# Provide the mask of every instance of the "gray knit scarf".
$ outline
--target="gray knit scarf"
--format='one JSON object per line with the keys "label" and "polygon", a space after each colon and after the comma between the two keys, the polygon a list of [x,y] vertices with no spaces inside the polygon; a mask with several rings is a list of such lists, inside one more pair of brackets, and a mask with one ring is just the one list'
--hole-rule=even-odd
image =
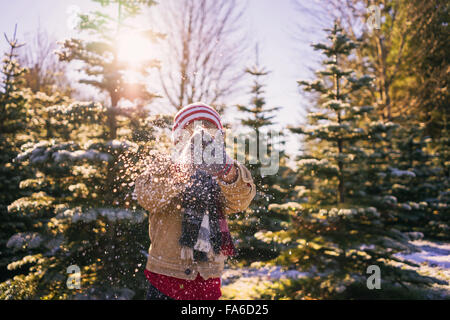
{"label": "gray knit scarf", "polygon": [[181,258],[196,261],[206,261],[211,260],[211,252],[216,256],[222,253],[226,255],[234,255],[234,247],[223,212],[223,200],[220,187],[217,182],[212,176],[205,172],[197,169],[190,177],[190,181],[182,196],[182,206],[183,210],[182,229],[181,235],[179,242],[182,247]]}

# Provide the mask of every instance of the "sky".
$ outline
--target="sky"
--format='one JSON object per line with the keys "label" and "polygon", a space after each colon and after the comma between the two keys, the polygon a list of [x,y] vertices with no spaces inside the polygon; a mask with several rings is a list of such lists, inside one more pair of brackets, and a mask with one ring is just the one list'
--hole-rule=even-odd
{"label": "sky", "polygon": [[[266,97],[267,107],[283,107],[276,115],[277,128],[285,128],[290,125],[297,125],[304,120],[306,102],[299,92],[296,81],[302,79],[312,79],[314,75],[313,71],[319,67],[320,55],[312,50],[309,43],[322,40],[324,36],[322,29],[314,20],[308,12],[300,10],[295,6],[295,0],[247,0],[247,8],[244,13],[242,26],[251,36],[250,41],[259,43],[260,64],[272,72],[265,80],[266,84]],[[78,8],[83,12],[99,9],[98,5],[89,0],[18,0],[12,1],[0,0],[3,14],[0,20],[0,32],[11,35],[17,22],[19,39],[24,39],[32,34],[39,26],[57,39],[62,39],[76,35],[70,27],[70,15],[74,8]],[[297,154],[298,146],[298,138],[294,136],[287,141],[288,154]],[[233,102],[244,104],[250,100],[248,94],[234,97]],[[225,115],[226,120],[232,123],[238,120],[233,110]],[[7,47],[6,41],[2,38],[0,49],[3,53]],[[317,0],[297,0],[304,4],[317,3]]]}

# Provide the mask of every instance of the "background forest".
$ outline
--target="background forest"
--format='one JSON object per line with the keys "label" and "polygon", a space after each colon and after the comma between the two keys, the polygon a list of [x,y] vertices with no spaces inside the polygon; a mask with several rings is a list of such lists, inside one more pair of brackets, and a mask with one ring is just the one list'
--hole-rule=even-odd
{"label": "background forest", "polygon": [[[225,114],[228,129],[256,138],[276,129],[280,134],[280,141],[266,145],[271,154],[279,155],[277,174],[262,175],[263,160],[244,157],[257,185],[257,194],[249,209],[228,218],[239,254],[228,261],[222,281],[223,299],[448,299],[450,295],[450,232],[449,51],[449,2],[434,0],[356,0],[290,1],[293,14],[308,15],[308,22],[298,19],[289,34],[294,54],[300,59],[289,61],[289,69],[305,69],[304,55],[315,55],[318,69],[294,81],[300,102],[281,106],[272,104],[266,89],[274,70],[260,61],[262,53],[272,49],[261,45],[242,28],[248,3],[235,0],[175,0],[161,1],[91,0],[96,10],[71,12],[69,22],[75,35],[65,39],[54,39],[40,28],[26,41],[18,36],[21,25],[11,25],[5,32],[0,91],[0,299],[144,299],[147,282],[143,273],[149,244],[147,213],[139,206],[133,194],[135,177],[143,170],[147,154],[170,149],[170,131],[173,115],[183,106],[198,100],[211,105]],[[312,51],[299,50],[295,45],[308,39]],[[67,283],[74,274],[81,276],[78,289]],[[370,281],[374,269],[381,275],[381,285]],[[289,79],[277,80],[279,86],[288,86]],[[289,120],[279,118],[283,109]],[[295,120],[297,111],[305,116]]]}

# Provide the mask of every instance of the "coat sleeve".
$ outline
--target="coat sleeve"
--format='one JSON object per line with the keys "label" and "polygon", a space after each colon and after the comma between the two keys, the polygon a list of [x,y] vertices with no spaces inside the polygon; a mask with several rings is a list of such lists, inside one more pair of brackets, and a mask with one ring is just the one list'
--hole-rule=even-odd
{"label": "coat sleeve", "polygon": [[238,169],[238,176],[235,182],[228,184],[222,181],[218,181],[225,199],[225,214],[237,213],[246,209],[250,204],[254,197],[256,193],[256,188],[252,178],[251,174],[247,168],[243,165],[237,162],[234,162]]}
{"label": "coat sleeve", "polygon": [[174,174],[171,166],[167,164],[166,168],[157,171],[153,170],[147,170],[137,177],[135,181],[135,193],[139,204],[151,214],[159,211],[163,207],[169,204],[172,199],[182,192],[182,186],[184,185],[180,178],[175,174]]}

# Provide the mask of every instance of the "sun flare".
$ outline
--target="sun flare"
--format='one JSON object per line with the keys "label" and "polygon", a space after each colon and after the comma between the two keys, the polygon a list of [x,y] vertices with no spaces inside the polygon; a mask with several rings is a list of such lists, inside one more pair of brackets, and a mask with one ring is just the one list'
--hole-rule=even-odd
{"label": "sun flare", "polygon": [[128,34],[124,33],[119,36],[117,40],[118,52],[118,60],[129,63],[131,65],[136,66],[140,65],[144,62],[151,59],[151,44],[149,40],[142,36],[138,34]]}

